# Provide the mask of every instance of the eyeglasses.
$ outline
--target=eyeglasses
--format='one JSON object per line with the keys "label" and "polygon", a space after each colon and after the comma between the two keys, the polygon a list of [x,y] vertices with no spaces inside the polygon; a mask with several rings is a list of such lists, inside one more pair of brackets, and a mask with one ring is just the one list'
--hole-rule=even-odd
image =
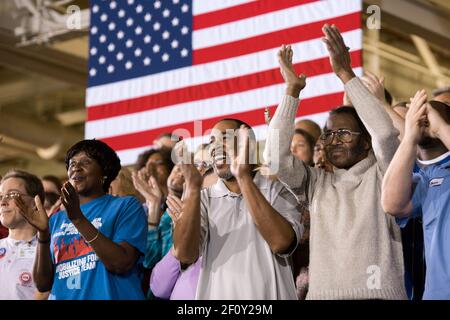
{"label": "eyeglasses", "polygon": [[210,162],[202,161],[196,161],[198,162],[194,162],[194,166],[198,169],[200,170],[201,169],[208,169],[212,167],[212,164]]}
{"label": "eyeglasses", "polygon": [[339,129],[339,130],[324,132],[320,137],[320,139],[323,143],[325,145],[331,144],[334,139],[335,134],[339,140],[344,143],[348,143],[352,142],[353,138],[353,135],[359,135],[362,133],[360,132],[353,132],[349,130],[345,129]]}
{"label": "eyeglasses", "polygon": [[20,192],[11,192],[4,195],[0,194],[0,202],[4,200],[7,201],[14,200],[12,199],[19,198],[21,196],[29,196],[29,195],[18,193]]}

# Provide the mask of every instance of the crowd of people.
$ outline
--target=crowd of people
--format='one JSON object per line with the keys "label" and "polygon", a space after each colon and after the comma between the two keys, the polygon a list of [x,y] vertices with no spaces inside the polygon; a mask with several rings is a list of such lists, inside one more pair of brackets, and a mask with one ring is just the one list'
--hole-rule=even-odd
{"label": "crowd of people", "polygon": [[331,111],[323,129],[310,120],[294,121],[301,104],[299,96],[307,84],[306,76],[295,71],[292,65],[293,51],[289,45],[282,45],[277,57],[285,84],[285,92],[280,92],[280,103],[268,126],[268,133],[262,158],[258,157],[255,134],[250,126],[239,119],[225,118],[215,123],[208,144],[200,145],[195,153],[188,152],[182,140],[171,134],[164,134],[154,143],[155,147],[140,154],[133,169],[122,167],[116,152],[100,140],[83,140],[72,146],[66,153],[67,181],[52,176],[38,177],[28,172],[12,169],[1,178],[0,191],[0,288],[0,299],[80,300],[95,299],[173,299],[237,299],[263,300],[276,299],[411,299],[413,282],[406,253],[410,242],[401,229],[420,218],[423,228],[423,247],[426,266],[423,299],[450,299],[450,87],[435,91],[431,99],[424,90],[419,90],[410,100],[392,105],[392,98],[380,79],[371,73],[357,78],[351,67],[349,50],[336,26],[323,25],[323,40],[329,53],[331,67],[345,88],[343,105]]}

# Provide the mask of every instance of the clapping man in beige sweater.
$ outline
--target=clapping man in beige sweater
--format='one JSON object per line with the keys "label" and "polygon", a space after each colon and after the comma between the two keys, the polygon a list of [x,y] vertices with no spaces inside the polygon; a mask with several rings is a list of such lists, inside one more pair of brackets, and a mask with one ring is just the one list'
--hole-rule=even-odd
{"label": "clapping man in beige sweater", "polygon": [[344,107],[331,111],[321,138],[327,157],[334,167],[333,173],[309,167],[290,154],[289,146],[294,130],[294,123],[299,103],[299,94],[305,86],[305,75],[297,76],[292,66],[292,48],[283,46],[278,55],[282,74],[286,83],[286,92],[270,124],[265,153],[266,161],[280,180],[291,188],[299,200],[308,202],[311,216],[310,245],[309,288],[307,299],[406,299],[403,277],[404,271],[400,231],[393,218],[384,212],[380,202],[382,178],[398,146],[398,132],[393,126],[380,101],[370,93],[351,68],[350,55],[341,35],[336,27],[325,25],[323,29],[325,35],[323,39],[329,52],[332,68],[345,87],[346,92],[354,104],[354,108]]}

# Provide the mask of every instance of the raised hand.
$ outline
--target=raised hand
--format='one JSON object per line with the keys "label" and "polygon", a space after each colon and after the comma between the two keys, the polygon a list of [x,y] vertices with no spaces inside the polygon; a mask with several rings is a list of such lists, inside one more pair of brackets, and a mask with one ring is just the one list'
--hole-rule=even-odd
{"label": "raised hand", "polygon": [[79,197],[75,189],[68,180],[63,186],[61,190],[61,201],[66,210],[68,218],[72,221],[79,219],[83,217],[80,207]]}
{"label": "raised hand", "polygon": [[148,181],[150,177],[150,175],[146,167],[145,166],[143,167],[139,170],[138,171],[144,181]]}
{"label": "raised hand", "polygon": [[186,186],[189,187],[201,187],[201,186],[203,182],[203,178],[197,168],[192,164],[183,164],[183,162],[180,166],[183,175],[185,179]]}
{"label": "raised hand", "polygon": [[14,198],[15,204],[18,208],[19,213],[34,227],[40,232],[48,232],[49,228],[48,217],[46,212],[38,195],[36,195],[34,199],[36,207],[36,209],[29,207],[24,201],[21,196]]}
{"label": "raised hand", "polygon": [[441,138],[442,132],[441,132],[444,127],[448,126],[448,124],[442,116],[444,114],[446,114],[448,106],[443,103],[437,103],[435,100],[434,103],[432,102],[427,103],[426,108],[427,117],[429,122],[429,133],[431,137],[436,138]]}
{"label": "raised hand", "polygon": [[351,63],[349,51],[348,47],[346,46],[342,37],[339,31],[335,25],[330,26],[327,24],[325,24],[322,29],[325,36],[322,40],[326,45],[330,58],[330,62],[333,70],[338,77],[345,83],[352,79],[355,75],[351,67]]}
{"label": "raised hand", "polygon": [[173,222],[174,226],[182,214],[183,203],[181,199],[173,195],[169,195],[166,202],[168,209],[167,211]]}
{"label": "raised hand", "polygon": [[172,158],[174,158],[177,160],[173,163],[180,164],[180,168],[184,177],[186,186],[189,187],[193,187],[200,188],[203,182],[203,178],[200,174],[196,167],[194,166],[193,155],[187,151],[187,147],[184,142],[185,141],[180,141],[174,146]]}
{"label": "raised hand", "polygon": [[161,209],[161,203],[163,196],[163,194],[155,178],[151,175],[146,181],[146,173],[143,171],[136,172],[132,172],[132,178],[133,184],[137,191],[145,198],[148,209],[148,223],[154,226],[158,225],[162,214]]}
{"label": "raised hand", "polygon": [[427,122],[426,111],[427,105],[426,103],[427,99],[427,95],[425,90],[420,90],[416,92],[414,97],[410,99],[411,101],[408,111],[405,118],[405,130],[404,139],[414,144],[418,143],[421,137],[427,129]]}
{"label": "raised hand", "polygon": [[231,153],[232,162],[230,168],[231,172],[236,179],[242,178],[246,176],[250,176],[251,174],[252,167],[250,163],[250,154],[249,147],[250,143],[249,134],[249,129],[242,124],[238,132],[238,151],[237,155]]}
{"label": "raised hand", "polygon": [[154,203],[159,206],[162,200],[163,194],[156,180],[153,176],[146,178],[145,173],[141,171],[136,172],[132,172],[132,178],[133,184],[137,191],[144,197],[147,202]]}
{"label": "raised hand", "polygon": [[280,71],[283,78],[287,86],[286,90],[286,94],[295,97],[293,98],[298,98],[301,90],[305,87],[306,83],[306,76],[302,73],[299,77],[296,73],[292,65],[293,50],[290,45],[287,46],[283,45],[277,54],[280,67]]}

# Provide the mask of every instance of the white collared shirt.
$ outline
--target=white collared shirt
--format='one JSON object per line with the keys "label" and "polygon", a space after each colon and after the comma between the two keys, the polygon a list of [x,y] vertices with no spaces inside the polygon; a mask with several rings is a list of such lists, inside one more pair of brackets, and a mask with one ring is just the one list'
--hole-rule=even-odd
{"label": "white collared shirt", "polygon": [[[294,250],[284,255],[274,254],[256,226],[242,195],[234,193],[228,190],[223,181],[219,179],[215,185],[201,191],[202,254],[203,258],[196,295],[196,299],[202,300],[207,299],[237,299],[265,300],[280,299],[297,299],[291,267],[290,255]],[[302,235],[303,227],[300,222],[300,213],[296,207],[297,203],[295,197],[278,181],[273,181],[259,174],[254,177],[254,182],[260,191],[274,209],[290,223],[295,233],[297,244]]]}
{"label": "white collared shirt", "polygon": [[8,237],[0,240],[0,300],[33,300],[36,289],[32,274],[33,267],[37,245],[37,240],[35,236],[31,241],[17,240]]}

